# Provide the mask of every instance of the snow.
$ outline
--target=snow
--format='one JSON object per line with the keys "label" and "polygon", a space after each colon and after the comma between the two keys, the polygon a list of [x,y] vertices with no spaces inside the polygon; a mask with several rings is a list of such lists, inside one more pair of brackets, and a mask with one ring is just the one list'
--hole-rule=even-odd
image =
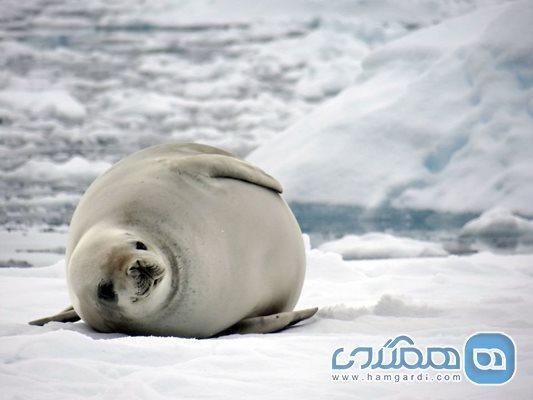
{"label": "snow", "polygon": [[278,178],[284,187],[286,197],[292,201],[359,205],[366,208],[389,206],[398,208],[423,209],[451,212],[481,212],[495,206],[502,206],[527,215],[533,214],[533,188],[527,183],[533,179],[533,137],[530,132],[533,128],[531,73],[533,66],[533,4],[521,1],[483,8],[468,14],[448,19],[434,26],[418,30],[370,51],[362,60],[361,71],[354,84],[251,153],[247,158]]}
{"label": "snow", "polygon": [[[43,327],[28,326],[26,321],[60,310],[69,303],[65,280],[64,262],[41,268],[0,268],[0,380],[4,398],[76,399],[89,398],[129,399],[214,398],[377,398],[390,399],[454,398],[459,397],[493,399],[509,398],[524,399],[529,398],[533,371],[533,325],[528,319],[533,305],[531,264],[532,255],[498,255],[482,253],[471,256],[345,261],[337,254],[308,248],[308,271],[299,307],[321,306],[318,315],[306,323],[280,333],[265,335],[236,335],[204,340],[155,337],[130,337],[119,334],[101,334],[93,331],[82,322],[65,324],[53,323]],[[332,382],[330,368],[332,351],[341,346],[368,345],[380,347],[392,336],[408,333],[419,345],[444,344],[461,347],[468,335],[481,331],[504,331],[513,338],[518,348],[518,370],[512,382],[500,387],[475,386],[464,379],[459,383],[378,384],[374,383]]]}
{"label": "snow", "polygon": [[362,235],[347,235],[339,239],[321,244],[318,248],[322,251],[340,253],[345,260],[360,259],[374,259],[395,258],[418,257],[447,256],[448,252],[443,248],[441,244],[435,243],[403,237],[397,237],[389,234],[381,233],[370,233]]}

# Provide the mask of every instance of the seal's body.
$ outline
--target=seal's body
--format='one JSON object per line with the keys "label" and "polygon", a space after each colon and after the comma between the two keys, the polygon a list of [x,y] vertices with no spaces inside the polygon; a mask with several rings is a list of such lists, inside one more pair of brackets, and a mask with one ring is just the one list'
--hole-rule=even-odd
{"label": "seal's body", "polygon": [[271,332],[309,317],[317,309],[291,312],[299,297],[305,273],[305,255],[300,229],[288,206],[279,194],[281,187],[276,180],[257,168],[219,149],[195,144],[153,146],[125,158],[93,182],[80,201],[71,221],[66,257],[68,286],[74,310],[66,311],[77,315],[98,331],[190,337],[210,337],[233,327],[236,332]]}

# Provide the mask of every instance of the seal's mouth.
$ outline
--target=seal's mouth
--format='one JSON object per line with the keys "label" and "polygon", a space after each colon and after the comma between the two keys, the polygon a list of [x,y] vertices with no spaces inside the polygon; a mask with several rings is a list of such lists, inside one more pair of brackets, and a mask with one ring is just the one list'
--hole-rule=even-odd
{"label": "seal's mouth", "polygon": [[128,268],[127,274],[134,280],[135,290],[135,295],[130,298],[132,302],[135,302],[142,298],[147,297],[150,293],[152,288],[154,288],[162,281],[164,274],[164,269],[155,264],[148,263],[141,260],[137,260],[133,265]]}

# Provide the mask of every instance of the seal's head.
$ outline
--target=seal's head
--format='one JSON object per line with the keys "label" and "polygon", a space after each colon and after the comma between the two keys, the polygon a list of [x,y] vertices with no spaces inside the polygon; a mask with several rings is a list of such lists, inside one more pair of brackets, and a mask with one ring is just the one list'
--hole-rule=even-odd
{"label": "seal's head", "polygon": [[127,229],[105,228],[94,228],[85,233],[73,251],[68,261],[67,277],[73,306],[83,320],[97,330],[104,332],[122,331],[128,333],[142,331],[144,326],[158,310],[164,307],[170,291],[172,273],[167,259],[152,240]]}

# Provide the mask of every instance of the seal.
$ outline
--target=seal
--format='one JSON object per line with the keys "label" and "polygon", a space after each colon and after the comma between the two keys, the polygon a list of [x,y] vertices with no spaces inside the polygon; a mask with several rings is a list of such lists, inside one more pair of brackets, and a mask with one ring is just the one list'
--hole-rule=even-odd
{"label": "seal", "polygon": [[69,228],[66,254],[67,282],[72,306],[55,315],[30,322],[37,326],[52,321],[75,321],[81,318],[95,330],[103,332],[120,332],[136,335],[156,335],[203,338],[230,333],[266,333],[278,331],[314,315],[318,308],[293,311],[301,291],[305,274],[305,254],[300,228],[290,209],[281,196],[282,188],[278,181],[258,168],[222,150],[204,145],[190,143],[159,145],[142,150],[121,160],[93,182],[82,197],[73,215]]}

